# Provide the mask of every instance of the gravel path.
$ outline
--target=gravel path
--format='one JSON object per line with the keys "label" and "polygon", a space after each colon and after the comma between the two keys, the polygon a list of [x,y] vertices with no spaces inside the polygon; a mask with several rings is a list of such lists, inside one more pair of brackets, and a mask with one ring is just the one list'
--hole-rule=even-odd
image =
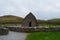
{"label": "gravel path", "polygon": [[25,33],[13,32],[10,31],[8,35],[0,36],[0,40],[25,40],[25,39],[27,35],[27,33]]}

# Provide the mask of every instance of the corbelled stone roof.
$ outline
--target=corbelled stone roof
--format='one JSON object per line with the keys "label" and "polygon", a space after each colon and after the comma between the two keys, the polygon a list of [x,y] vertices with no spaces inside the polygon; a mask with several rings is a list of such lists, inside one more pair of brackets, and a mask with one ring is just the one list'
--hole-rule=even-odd
{"label": "corbelled stone roof", "polygon": [[34,18],[32,19],[36,20],[36,18],[31,12],[24,18]]}
{"label": "corbelled stone roof", "polygon": [[25,26],[29,27],[29,23],[31,27],[36,27],[37,25],[37,21],[34,15],[30,12],[25,18],[22,24],[22,26]]}

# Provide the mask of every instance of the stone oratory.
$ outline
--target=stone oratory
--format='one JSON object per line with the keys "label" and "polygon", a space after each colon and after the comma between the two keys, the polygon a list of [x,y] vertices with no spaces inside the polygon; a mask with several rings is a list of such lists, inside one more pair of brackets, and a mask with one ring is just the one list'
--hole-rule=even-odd
{"label": "stone oratory", "polygon": [[22,26],[25,27],[36,27],[37,25],[37,21],[35,16],[30,12],[25,18],[22,23]]}

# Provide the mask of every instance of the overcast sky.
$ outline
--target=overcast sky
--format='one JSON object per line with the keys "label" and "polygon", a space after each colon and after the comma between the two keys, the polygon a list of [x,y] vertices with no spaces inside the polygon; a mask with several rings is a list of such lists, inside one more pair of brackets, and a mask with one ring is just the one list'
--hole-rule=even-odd
{"label": "overcast sky", "polygon": [[19,16],[24,18],[29,12],[32,12],[35,16],[37,19],[49,19],[56,18],[60,18],[60,0],[0,0],[0,16],[5,15],[14,15]]}

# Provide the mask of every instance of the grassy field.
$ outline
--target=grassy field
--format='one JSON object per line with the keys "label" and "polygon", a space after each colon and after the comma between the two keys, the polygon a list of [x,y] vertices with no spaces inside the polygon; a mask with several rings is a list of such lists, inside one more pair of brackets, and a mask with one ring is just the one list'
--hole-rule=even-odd
{"label": "grassy field", "polygon": [[[48,27],[59,26],[60,26],[60,25],[48,24],[40,24],[37,26]],[[14,24],[0,24],[0,26],[7,26],[12,25]]]}
{"label": "grassy field", "polygon": [[28,34],[27,38],[25,39],[28,40],[60,40],[60,32],[35,32],[37,33],[32,33]]}
{"label": "grassy field", "polygon": [[[60,40],[60,32],[34,32],[36,33],[31,33],[27,35],[26,40]],[[60,26],[60,25],[48,24],[39,24],[39,26],[42,26],[46,27],[44,26],[51,27],[56,26]]]}
{"label": "grassy field", "polygon": [[0,26],[11,26],[13,24],[0,24]]}
{"label": "grassy field", "polygon": [[53,27],[60,26],[59,24],[39,24],[39,26],[46,27]]}

